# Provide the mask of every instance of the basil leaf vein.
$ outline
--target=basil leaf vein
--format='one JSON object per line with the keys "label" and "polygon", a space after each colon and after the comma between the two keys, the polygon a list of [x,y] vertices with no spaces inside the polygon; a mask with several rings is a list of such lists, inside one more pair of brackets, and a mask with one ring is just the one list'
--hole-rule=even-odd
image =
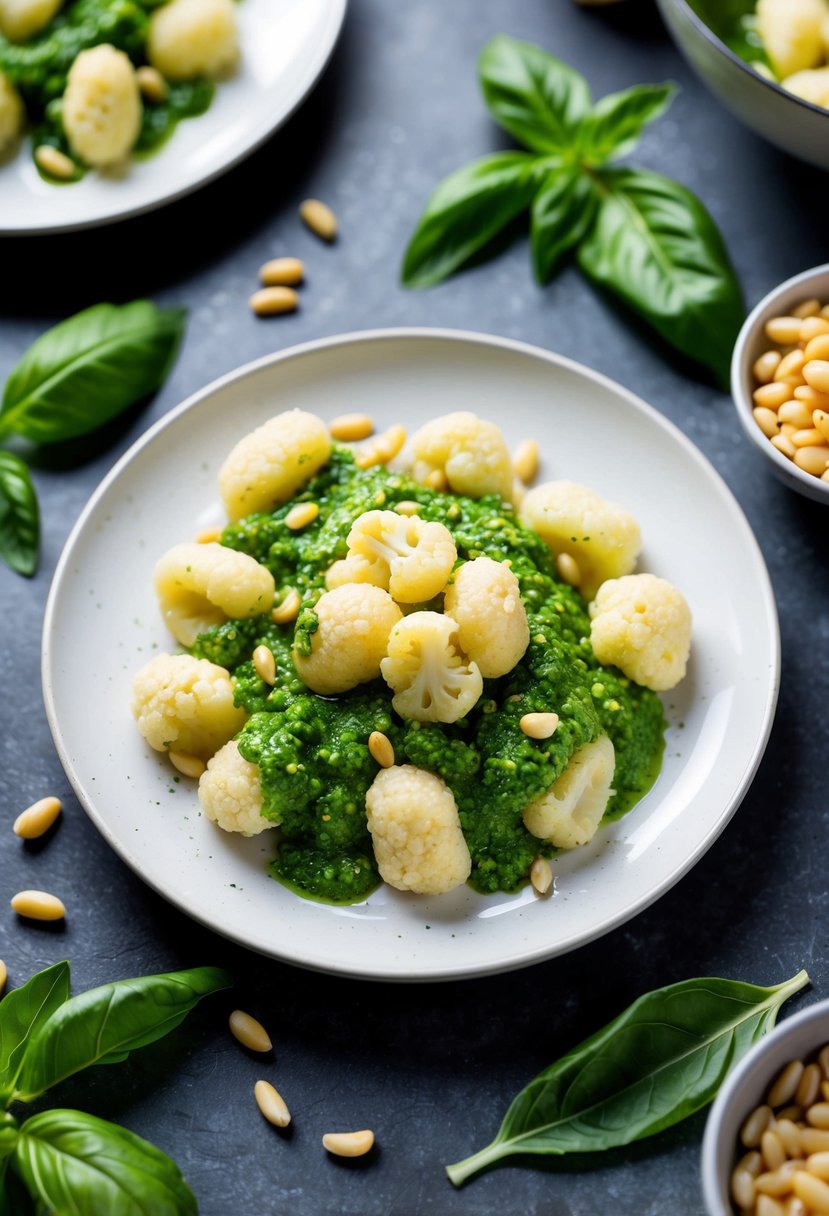
{"label": "basil leaf vein", "polygon": [[478,60],[479,79],[486,104],[501,126],[527,147],[537,152],[573,154],[576,132],[590,111],[591,100],[589,86],[580,73],[535,45],[498,34],[485,46]]}
{"label": "basil leaf vein", "polygon": [[7,451],[0,451],[0,558],[18,573],[31,577],[37,567],[40,535],[40,515],[36,493],[26,464],[16,455]]}

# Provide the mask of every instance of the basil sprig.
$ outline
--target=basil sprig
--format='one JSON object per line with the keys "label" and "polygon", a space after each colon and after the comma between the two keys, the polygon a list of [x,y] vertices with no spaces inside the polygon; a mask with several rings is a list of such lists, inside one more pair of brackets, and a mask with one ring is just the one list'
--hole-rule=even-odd
{"label": "basil sprig", "polygon": [[229,986],[232,981],[225,971],[208,967],[114,982],[71,998],[69,994],[69,964],[63,961],[36,975],[0,1001],[0,1216],[44,1210],[73,1213],[81,1216],[195,1216],[198,1206],[177,1165],[163,1152],[136,1135],[112,1123],[75,1110],[55,1109],[40,1112],[20,1123],[8,1107],[40,1098],[48,1088],[92,1065],[118,1063],[132,1051],[152,1043],[177,1026],[203,997]]}
{"label": "basil sprig", "polygon": [[729,1070],[774,1024],[781,1005],[810,981],[802,970],[790,980],[770,989],[719,978],[692,979],[645,994],[613,1021],[538,1075],[513,1101],[492,1144],[467,1159],[446,1168],[451,1181],[458,1186],[484,1168],[511,1156],[599,1152],[651,1136],[690,1116],[711,1101]]}
{"label": "basil sprig", "polygon": [[455,171],[436,188],[409,243],[401,270],[404,285],[420,288],[437,284],[478,254],[518,215],[530,208],[532,259],[537,281],[546,283],[569,252],[576,250],[580,267],[596,284],[621,298],[677,350],[711,369],[722,382],[727,382],[731,349],[744,317],[742,294],[720,234],[702,203],[684,187],[658,174],[644,170],[616,168],[609,164],[633,150],[644,127],[664,113],[676,92],[673,84],[641,85],[604,97],[593,106],[587,81],[579,72],[536,46],[501,35],[491,40],[478,59],[479,78],[485,101],[500,126],[531,151],[498,153]]}
{"label": "basil sprig", "polygon": [[[0,441],[13,435],[36,444],[52,444],[79,437],[96,429],[161,387],[174,362],[184,333],[185,313],[179,309],[159,310],[151,301],[139,300],[124,305],[98,304],[51,328],[32,345],[7,380],[0,407]],[[8,452],[0,452],[0,558],[18,572],[30,576],[36,568],[39,544],[39,516],[36,496],[24,461]]]}

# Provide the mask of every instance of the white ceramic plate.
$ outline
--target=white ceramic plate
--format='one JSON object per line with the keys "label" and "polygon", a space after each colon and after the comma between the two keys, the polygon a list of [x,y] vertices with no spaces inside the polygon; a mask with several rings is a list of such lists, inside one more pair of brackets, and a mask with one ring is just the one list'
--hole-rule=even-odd
{"label": "white ceramic plate", "polygon": [[218,85],[212,105],[205,115],[180,122],[170,141],[147,159],[133,161],[122,177],[90,172],[79,182],[61,187],[42,180],[31,159],[28,135],[15,157],[0,166],[0,235],[42,234],[86,228],[148,211],[187,194],[230,168],[270,136],[295,110],[321,74],[334,47],[345,13],[347,0],[242,0],[238,9],[241,49],[240,67],[231,79]]}
{"label": "white ceramic plate", "polygon": [[[674,884],[714,841],[743,796],[764,750],[777,697],[779,649],[775,604],[762,558],[744,516],[719,476],[679,431],[625,389],[577,364],[527,345],[481,335],[427,330],[390,330],[322,340],[260,360],[209,386],[162,419],[125,455],[97,490],[69,538],[54,579],[44,624],[43,675],[47,712],[59,754],[79,798],[106,839],[141,877],[181,909],[226,936],[261,953],[309,967],[363,977],[428,980],[499,972],[551,957],[586,943],[625,921]],[[482,897],[467,889],[427,900],[382,888],[359,907],[332,907],[300,899],[267,876],[268,834],[247,841],[226,835],[200,815],[194,785],[173,782],[169,763],[145,746],[129,713],[132,674],[158,649],[171,648],[150,587],[154,562],[168,547],[221,520],[215,474],[228,451],[242,435],[282,409],[300,407],[326,418],[357,409],[368,411],[380,425],[402,420],[410,429],[447,410],[468,409],[502,424],[511,443],[535,435],[543,451],[542,479],[562,477],[585,483],[633,511],[646,539],[641,565],[681,586],[694,612],[694,654],[688,678],[664,700],[670,724],[663,771],[654,789],[628,816],[600,831],[593,844],[556,860],[553,898],[538,899],[529,888],[513,896]]]}

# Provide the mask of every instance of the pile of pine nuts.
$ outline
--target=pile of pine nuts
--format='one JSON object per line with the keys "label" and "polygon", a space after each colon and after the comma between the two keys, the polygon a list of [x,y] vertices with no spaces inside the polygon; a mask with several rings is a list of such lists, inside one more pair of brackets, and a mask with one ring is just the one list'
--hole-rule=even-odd
{"label": "pile of pine nuts", "polygon": [[774,345],[760,355],[753,365],[753,376],[758,386],[753,393],[753,416],[759,427],[775,448],[805,472],[829,484],[829,306],[816,299],[809,299],[792,310],[790,315],[774,317],[765,324],[765,335]]}
{"label": "pile of pine nuts", "polygon": [[740,1216],[806,1216],[829,1213],[829,1044],[825,1044],[810,1061],[792,1060],[781,1071],[768,1090],[765,1101],[748,1115],[740,1130],[740,1145],[745,1151],[731,1174],[731,1195]]}
{"label": "pile of pine nuts", "polygon": [[[296,311],[299,304],[299,296],[295,288],[303,282],[305,270],[301,260],[293,257],[280,257],[269,260],[260,269],[259,275],[262,287],[250,297],[249,304],[255,315],[262,317],[284,314]],[[332,209],[318,199],[307,199],[299,206],[299,214],[306,226],[323,241],[330,243],[337,237],[338,221]]]}

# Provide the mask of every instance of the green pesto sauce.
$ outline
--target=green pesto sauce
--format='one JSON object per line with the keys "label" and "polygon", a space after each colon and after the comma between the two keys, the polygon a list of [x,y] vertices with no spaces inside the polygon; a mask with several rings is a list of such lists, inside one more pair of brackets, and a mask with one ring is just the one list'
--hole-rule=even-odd
{"label": "green pesto sauce", "polygon": [[[555,852],[525,829],[521,812],[560,776],[576,749],[607,732],[616,748],[615,791],[605,818],[623,815],[651,786],[660,768],[665,717],[658,696],[595,660],[589,640],[590,624],[585,603],[575,590],[557,580],[551,555],[541,538],[518,524],[513,509],[493,496],[475,500],[437,493],[385,469],[357,470],[350,452],[337,448],[328,467],[299,495],[270,514],[255,514],[225,529],[221,543],[249,554],[271,569],[279,589],[297,588],[303,601],[296,623],[278,627],[267,616],[215,627],[199,637],[193,652],[229,668],[236,677],[236,701],[252,715],[238,737],[241,755],[260,767],[264,815],[281,824],[282,842],[271,871],[298,892],[334,903],[356,902],[379,882],[366,825],[365,795],[378,770],[366,743],[374,729],[390,738],[398,764],[409,763],[436,773],[452,788],[472,860],[471,886],[482,892],[513,891],[525,885],[533,858]],[[291,658],[291,646],[309,647],[316,619],[313,608],[324,587],[324,571],[346,554],[349,528],[363,511],[392,507],[404,499],[422,503],[421,518],[443,522],[453,534],[460,561],[482,556],[511,561],[527,613],[531,640],[524,658],[507,677],[485,681],[483,696],[467,718],[451,725],[401,720],[391,709],[391,691],[379,680],[332,699],[312,694],[297,676]],[[519,728],[522,715],[554,709],[560,716],[560,725],[550,740],[530,740]],[[257,676],[249,657],[260,642],[270,646],[277,664],[277,683],[272,689]],[[291,507],[308,499],[320,504],[319,518],[299,533],[286,529],[283,520]]]}

